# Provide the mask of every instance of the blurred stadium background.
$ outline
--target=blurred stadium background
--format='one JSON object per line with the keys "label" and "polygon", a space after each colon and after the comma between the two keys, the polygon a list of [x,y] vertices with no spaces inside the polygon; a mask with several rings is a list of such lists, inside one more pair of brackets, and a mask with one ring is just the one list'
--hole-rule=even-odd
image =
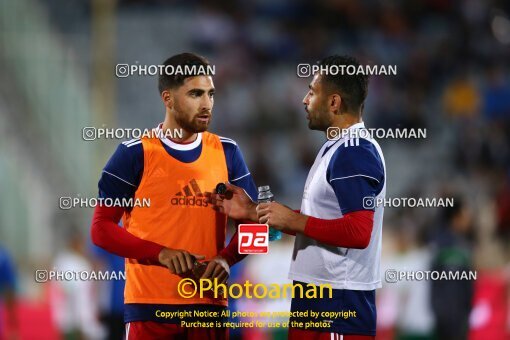
{"label": "blurred stadium background", "polygon": [[[103,282],[35,283],[35,270],[54,268],[57,263],[74,268],[118,268],[119,263],[90,246],[88,231],[92,209],[59,210],[59,196],[95,197],[100,171],[120,140],[83,141],[82,130],[85,126],[154,128],[164,115],[154,76],[115,77],[116,63],[159,64],[170,55],[189,50],[206,56],[216,67],[215,85],[217,89],[212,131],[237,140],[258,185],[269,185],[278,200],[298,208],[307,172],[324,137],[307,129],[302,102],[309,80],[296,77],[296,64],[313,62],[329,54],[351,54],[368,63],[398,65],[398,76],[372,76],[364,118],[368,127],[395,128],[427,128],[426,140],[380,140],[386,158],[388,197],[456,197],[457,209],[386,209],[383,242],[383,270],[425,270],[437,268],[478,270],[476,282],[405,281],[386,284],[378,292],[378,339],[433,339],[452,331],[452,339],[510,339],[509,287],[510,269],[510,78],[510,2],[502,0],[336,1],[251,0],[232,3],[196,1],[9,0],[0,2],[0,241],[0,276],[3,306],[1,333],[16,334],[22,339],[102,338],[121,311],[120,287]],[[272,247],[273,256],[253,256],[236,267],[233,280],[271,283],[285,282],[293,239],[287,238]],[[289,301],[236,301],[231,306],[237,310],[288,311]],[[285,330],[245,329],[230,332],[234,338],[253,339],[285,338]],[[443,262],[438,254],[447,247],[467,256],[459,262]],[[11,323],[19,324],[13,333]]]}

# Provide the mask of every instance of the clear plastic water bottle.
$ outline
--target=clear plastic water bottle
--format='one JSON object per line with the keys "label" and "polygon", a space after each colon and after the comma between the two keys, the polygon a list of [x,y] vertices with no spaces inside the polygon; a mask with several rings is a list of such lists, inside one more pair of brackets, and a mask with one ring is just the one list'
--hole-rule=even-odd
{"label": "clear plastic water bottle", "polygon": [[[270,186],[261,186],[259,187],[258,188],[258,203],[266,203],[274,201],[274,196],[271,192],[270,190]],[[281,231],[278,230],[271,227],[269,227],[269,241],[275,241],[281,239],[282,235]]]}

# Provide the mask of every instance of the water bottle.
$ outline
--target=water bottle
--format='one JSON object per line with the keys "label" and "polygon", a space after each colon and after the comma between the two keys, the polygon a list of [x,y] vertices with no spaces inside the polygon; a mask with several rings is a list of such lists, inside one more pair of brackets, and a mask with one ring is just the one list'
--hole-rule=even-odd
{"label": "water bottle", "polygon": [[[270,190],[270,186],[261,186],[259,187],[258,188],[258,203],[266,203],[274,201],[274,196],[271,192]],[[280,231],[271,227],[269,227],[269,241],[275,241],[281,239],[282,235]]]}

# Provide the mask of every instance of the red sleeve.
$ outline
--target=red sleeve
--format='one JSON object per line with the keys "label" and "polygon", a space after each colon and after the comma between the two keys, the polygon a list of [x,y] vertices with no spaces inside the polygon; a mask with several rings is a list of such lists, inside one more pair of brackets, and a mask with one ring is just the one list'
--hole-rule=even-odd
{"label": "red sleeve", "polygon": [[238,262],[239,262],[247,256],[246,254],[239,254],[238,250],[238,246],[239,242],[238,232],[236,231],[229,243],[224,249],[220,251],[219,255],[223,257],[227,262],[230,267]]}
{"label": "red sleeve", "polygon": [[374,211],[363,210],[346,214],[341,218],[332,220],[320,219],[310,216],[305,227],[304,234],[309,237],[329,245],[348,248],[364,249],[369,246],[373,224]]}
{"label": "red sleeve", "polygon": [[149,264],[159,265],[159,253],[164,247],[156,243],[142,239],[131,234],[125,229],[117,226],[124,212],[123,207],[112,207],[96,206],[92,222],[91,231],[92,242],[107,251],[122,257],[139,260]]}

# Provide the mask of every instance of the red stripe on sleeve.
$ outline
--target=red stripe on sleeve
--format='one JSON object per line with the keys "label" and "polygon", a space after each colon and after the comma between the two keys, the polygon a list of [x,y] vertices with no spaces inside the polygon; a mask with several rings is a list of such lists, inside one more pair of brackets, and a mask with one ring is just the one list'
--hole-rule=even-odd
{"label": "red stripe on sleeve", "polygon": [[238,262],[239,262],[247,256],[246,254],[239,254],[238,250],[239,238],[238,232],[236,231],[229,243],[224,249],[220,251],[219,255],[225,259],[229,265],[230,267]]}
{"label": "red stripe on sleeve", "polygon": [[135,259],[149,264],[160,265],[158,258],[160,251],[165,247],[156,243],[136,237],[125,229],[117,226],[124,212],[123,207],[112,207],[96,206],[93,217],[91,229],[91,237],[93,243],[109,252],[125,258]]}
{"label": "red stripe on sleeve", "polygon": [[304,234],[309,237],[319,241],[323,243],[339,247],[363,249],[369,246],[373,225],[374,211],[362,210],[345,214],[342,218],[330,220],[316,218],[310,216],[305,227]]}

